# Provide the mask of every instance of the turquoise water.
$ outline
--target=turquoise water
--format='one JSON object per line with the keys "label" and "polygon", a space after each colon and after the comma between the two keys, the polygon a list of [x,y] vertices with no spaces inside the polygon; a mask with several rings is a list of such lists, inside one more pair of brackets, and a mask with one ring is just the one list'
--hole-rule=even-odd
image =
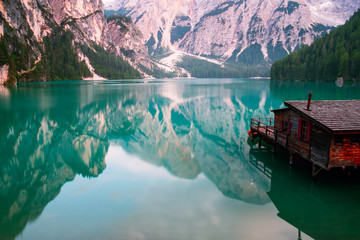
{"label": "turquoise water", "polygon": [[342,173],[321,173],[316,183],[311,180],[311,170],[307,164],[298,161],[290,168],[286,153],[280,151],[276,156],[269,152],[258,152],[249,145],[247,133],[251,117],[262,117],[271,116],[271,109],[281,108],[284,100],[306,100],[309,91],[313,91],[313,99],[360,99],[360,84],[348,83],[338,87],[335,83],[312,83],[290,82],[275,83],[268,80],[238,79],[159,79],[161,80],[90,81],[21,84],[13,88],[0,87],[0,239],[224,239],[298,239],[299,235],[304,239],[360,239],[360,233],[356,230],[360,223],[360,177],[357,172],[347,177]]}

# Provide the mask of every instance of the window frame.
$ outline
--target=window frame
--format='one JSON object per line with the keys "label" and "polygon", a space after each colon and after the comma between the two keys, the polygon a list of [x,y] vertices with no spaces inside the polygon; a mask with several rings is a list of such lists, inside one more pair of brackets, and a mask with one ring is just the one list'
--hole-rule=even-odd
{"label": "window frame", "polygon": [[309,129],[308,123],[309,125],[308,121],[302,120],[301,127],[301,140],[304,141],[308,142],[308,127]]}
{"label": "window frame", "polygon": [[298,139],[305,142],[310,142],[311,128],[311,122],[308,120],[303,119],[299,119],[298,132]]}
{"label": "window frame", "polygon": [[288,130],[288,121],[283,120],[282,123],[282,130],[283,132],[287,132]]}

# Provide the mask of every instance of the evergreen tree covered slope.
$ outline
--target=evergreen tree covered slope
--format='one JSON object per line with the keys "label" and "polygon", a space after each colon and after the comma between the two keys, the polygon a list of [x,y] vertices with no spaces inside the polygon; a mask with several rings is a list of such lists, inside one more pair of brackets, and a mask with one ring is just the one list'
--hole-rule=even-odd
{"label": "evergreen tree covered slope", "polygon": [[345,80],[356,79],[360,79],[360,8],[345,24],[337,28],[325,36],[314,41],[314,43],[309,46],[304,46],[283,59],[275,62],[272,66],[271,71],[271,79],[276,80],[333,80],[339,77],[343,77]]}
{"label": "evergreen tree covered slope", "polygon": [[142,35],[135,27],[131,20],[119,18],[106,19],[103,12],[103,4],[101,0],[75,0],[63,1],[33,0],[2,0],[0,4],[0,84],[15,84],[16,82],[37,81],[68,80],[78,80],[86,78],[101,79],[102,77],[110,79],[135,78],[143,77],[138,69],[142,67],[148,69],[152,67],[150,59],[144,49]]}

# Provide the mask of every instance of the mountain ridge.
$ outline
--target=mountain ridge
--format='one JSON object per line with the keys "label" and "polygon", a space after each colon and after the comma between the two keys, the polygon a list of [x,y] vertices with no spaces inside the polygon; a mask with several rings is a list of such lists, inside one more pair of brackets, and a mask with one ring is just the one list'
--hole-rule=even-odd
{"label": "mountain ridge", "polygon": [[195,69],[187,64],[180,64],[188,59],[194,62],[202,60],[202,65],[215,70],[212,65],[216,63],[216,75],[226,70],[231,71],[233,77],[266,76],[273,62],[286,56],[303,45],[312,43],[314,39],[327,33],[336,25],[345,20],[360,4],[345,0],[299,0],[295,1],[283,0],[257,0],[253,1],[239,0],[228,1],[214,0],[210,2],[203,0],[164,0],[160,2],[152,0],[122,0],[113,6],[107,1],[105,7],[129,16],[132,20],[123,16],[105,18],[103,0],[59,0],[17,0],[13,1],[4,0],[0,2],[0,84],[11,84],[24,81],[38,81],[82,79],[161,77],[188,77],[193,76],[214,77],[215,75],[193,74],[200,68]]}
{"label": "mountain ridge", "polygon": [[309,45],[318,37],[327,33],[335,27],[345,22],[360,5],[356,2],[340,0],[335,1],[315,0],[298,0],[294,1],[284,0],[271,1],[263,0],[250,1],[242,0],[227,1],[215,0],[209,2],[202,0],[191,0],[163,1],[159,2],[152,0],[122,0],[105,2],[105,10],[114,10],[131,17],[145,37],[151,55],[156,55],[160,48],[169,51],[179,51],[190,54],[219,59],[224,62],[249,65],[259,64],[264,66],[268,66],[275,61],[284,57],[305,44]]}

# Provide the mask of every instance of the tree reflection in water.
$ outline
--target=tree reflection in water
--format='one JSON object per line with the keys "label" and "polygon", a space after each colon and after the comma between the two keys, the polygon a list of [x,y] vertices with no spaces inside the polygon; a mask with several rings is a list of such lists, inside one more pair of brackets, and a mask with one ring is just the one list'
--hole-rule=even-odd
{"label": "tree reflection in water", "polygon": [[258,165],[259,172],[263,172],[267,176],[271,182],[271,190],[267,193],[273,203],[279,212],[278,216],[295,227],[299,230],[299,234],[298,238],[301,239],[301,232],[305,233],[309,236],[315,239],[359,239],[360,235],[357,229],[360,223],[360,211],[358,207],[360,196],[360,175],[359,171],[355,171],[351,176],[344,176],[344,172],[339,173],[334,171],[329,174],[324,173],[314,182],[311,178],[311,167],[302,162],[295,162],[295,166],[288,166],[288,155],[284,152],[280,152],[275,156],[270,152],[259,151],[257,148],[250,150],[250,162],[254,165]]}

